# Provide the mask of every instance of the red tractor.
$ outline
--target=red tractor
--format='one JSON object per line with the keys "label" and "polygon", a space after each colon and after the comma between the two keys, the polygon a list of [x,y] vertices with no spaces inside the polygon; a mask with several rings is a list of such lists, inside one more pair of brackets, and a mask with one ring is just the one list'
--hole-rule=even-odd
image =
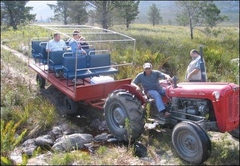
{"label": "red tractor", "polygon": [[[175,149],[181,158],[191,163],[198,164],[202,163],[207,160],[211,152],[211,142],[206,131],[229,132],[235,137],[239,137],[239,86],[232,83],[216,83],[207,82],[175,83],[172,85],[167,85],[167,87],[165,82],[161,83],[166,89],[166,94],[163,98],[165,104],[171,114],[171,119],[162,120],[147,118],[153,123],[157,125],[169,125],[174,126],[172,133],[172,142]],[[127,117],[130,121],[132,138],[136,139],[144,132],[144,118],[146,114],[145,106],[148,102],[145,97],[137,92],[134,88],[129,85],[123,85],[123,86],[111,93],[107,99],[104,107],[105,117],[110,130],[115,136],[122,140],[128,140],[129,137],[127,129],[123,126]],[[153,115],[157,110],[153,100],[151,104],[150,114]]]}
{"label": "red tractor", "polygon": [[[175,149],[181,158],[193,164],[198,164],[202,163],[208,159],[211,153],[211,143],[207,131],[229,132],[235,137],[239,137],[239,86],[233,83],[211,82],[188,82],[177,83],[176,77],[173,77],[173,82],[169,84],[165,82],[159,82],[166,90],[166,96],[163,96],[163,100],[167,109],[171,112],[171,118],[161,120],[152,118],[156,110],[155,103],[145,95],[136,91],[136,89],[130,85],[132,78],[121,79],[117,79],[116,75],[118,74],[122,67],[131,67],[133,63],[120,63],[113,62],[114,57],[110,56],[116,48],[122,48],[127,49],[130,45],[126,42],[133,42],[133,55],[135,52],[135,39],[119,33],[94,27],[76,26],[57,26],[57,30],[55,26],[44,27],[50,30],[60,32],[65,36],[70,37],[70,30],[84,28],[80,31],[84,34],[84,30],[90,29],[85,34],[101,35],[97,38],[86,41],[95,45],[91,50],[87,50],[88,54],[77,57],[73,57],[71,51],[61,51],[52,55],[45,52],[44,44],[47,41],[32,40],[32,54],[35,61],[28,65],[37,72],[37,81],[42,89],[47,81],[49,82],[59,90],[65,94],[64,103],[66,107],[67,113],[76,113],[78,106],[78,102],[83,102],[88,104],[93,107],[103,109],[105,118],[109,129],[113,135],[120,140],[131,141],[138,139],[145,130],[146,125],[150,124],[155,125],[168,125],[173,127],[172,134],[172,142]],[[55,74],[56,70],[60,70],[62,77],[56,79]],[[126,44],[118,47],[113,42],[122,42]],[[70,81],[73,79],[81,79],[80,84]],[[108,39],[111,34],[120,36],[121,37]],[[114,48],[106,53],[104,47],[108,50],[112,47]],[[149,103],[151,109],[146,109]],[[98,29],[98,33],[93,31]],[[128,119],[129,125],[126,124]],[[108,37],[104,37],[105,33]],[[147,124],[145,119],[148,119]]]}

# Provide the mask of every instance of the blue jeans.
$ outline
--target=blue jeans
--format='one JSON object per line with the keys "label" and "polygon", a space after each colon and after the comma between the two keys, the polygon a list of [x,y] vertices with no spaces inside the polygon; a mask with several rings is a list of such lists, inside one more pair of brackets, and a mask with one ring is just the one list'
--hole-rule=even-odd
{"label": "blue jeans", "polygon": [[147,93],[150,97],[154,99],[159,112],[163,111],[165,108],[164,104],[162,100],[162,96],[161,95],[165,96],[166,95],[165,93],[165,89],[162,89],[158,91],[156,90],[148,90]]}

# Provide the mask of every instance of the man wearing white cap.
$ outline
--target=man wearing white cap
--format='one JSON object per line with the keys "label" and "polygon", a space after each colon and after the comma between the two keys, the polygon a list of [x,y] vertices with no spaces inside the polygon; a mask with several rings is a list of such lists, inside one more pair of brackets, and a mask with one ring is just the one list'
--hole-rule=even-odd
{"label": "man wearing white cap", "polygon": [[140,87],[137,85],[141,84],[145,93],[155,100],[157,108],[158,108],[159,114],[155,115],[156,117],[161,118],[166,118],[170,116],[171,115],[170,113],[166,111],[161,95],[165,95],[165,90],[161,87],[159,83],[159,79],[164,79],[171,80],[171,77],[168,75],[157,70],[152,70],[152,64],[150,63],[144,63],[143,67],[144,69],[144,71],[138,74],[133,80],[131,84],[131,85],[135,86],[138,91],[140,90]]}

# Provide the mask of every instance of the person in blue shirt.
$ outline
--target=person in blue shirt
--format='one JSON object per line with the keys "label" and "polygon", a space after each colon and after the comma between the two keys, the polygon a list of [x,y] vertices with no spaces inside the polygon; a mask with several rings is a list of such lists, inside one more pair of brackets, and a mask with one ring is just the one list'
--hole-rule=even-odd
{"label": "person in blue shirt", "polygon": [[141,90],[139,86],[141,84],[144,91],[144,93],[145,93],[155,100],[159,113],[156,115],[155,116],[160,119],[162,118],[166,118],[170,117],[171,114],[170,113],[166,111],[161,95],[165,95],[165,89],[162,88],[159,83],[159,79],[166,79],[170,81],[171,79],[172,78],[168,75],[157,70],[153,70],[152,68],[152,64],[150,63],[144,63],[143,67],[144,69],[144,71],[140,73],[135,77],[131,83],[132,86],[136,87],[136,90],[139,91]]}
{"label": "person in blue shirt", "polygon": [[86,51],[82,48],[81,43],[82,39],[83,40],[80,35],[79,31],[75,30],[73,32],[73,38],[69,41],[69,45],[71,48],[72,53],[73,51],[73,56],[78,55],[86,55]]}

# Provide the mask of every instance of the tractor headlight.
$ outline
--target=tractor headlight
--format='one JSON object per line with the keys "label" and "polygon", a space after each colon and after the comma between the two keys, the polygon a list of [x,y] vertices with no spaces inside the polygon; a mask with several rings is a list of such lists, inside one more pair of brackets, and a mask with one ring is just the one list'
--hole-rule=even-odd
{"label": "tractor headlight", "polygon": [[213,95],[217,101],[218,99],[219,101],[220,95],[219,91],[215,91],[214,90]]}

